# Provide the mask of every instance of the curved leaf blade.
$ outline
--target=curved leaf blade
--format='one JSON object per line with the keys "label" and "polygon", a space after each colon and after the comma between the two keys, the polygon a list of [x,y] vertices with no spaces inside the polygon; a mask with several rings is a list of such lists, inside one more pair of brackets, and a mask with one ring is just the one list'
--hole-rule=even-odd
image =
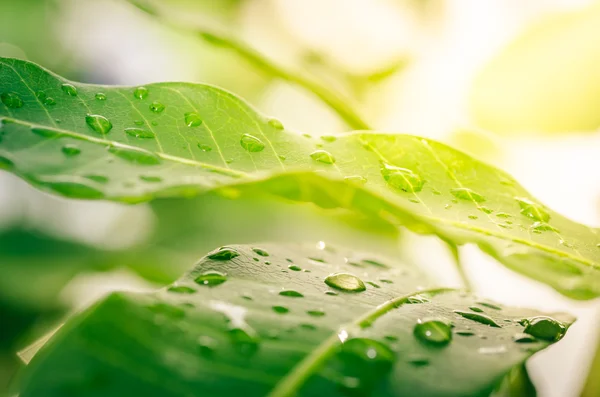
{"label": "curved leaf blade", "polygon": [[86,85],[69,82],[28,62],[4,59],[0,61],[0,94],[4,95],[0,113],[3,118],[0,147],[0,165],[43,189],[74,198],[105,199],[134,202],[165,196],[188,196],[219,188],[225,194],[238,194],[228,187],[241,187],[271,192],[288,198],[314,202],[325,207],[344,207],[374,215],[423,233],[434,233],[448,241],[460,244],[473,242],[511,268],[549,284],[564,294],[577,299],[589,299],[600,295],[600,251],[598,230],[570,221],[539,203],[507,174],[440,143],[408,135],[361,132],[319,139],[285,130],[279,121],[264,117],[236,96],[213,86],[181,83],[161,83],[138,87],[113,87]]}
{"label": "curved leaf blade", "polygon": [[[170,396],[205,395],[289,396],[296,395],[450,396],[488,396],[510,370],[550,343],[541,340],[525,345],[512,341],[513,335],[524,330],[517,320],[540,313],[531,310],[479,305],[481,310],[501,326],[493,327],[456,315],[453,310],[468,310],[480,300],[456,290],[433,289],[438,294],[427,297],[426,291],[414,289],[429,284],[416,270],[374,255],[305,247],[261,245],[257,246],[232,246],[212,252],[173,285],[151,294],[114,294],[67,323],[33,359],[23,377],[21,396],[63,396],[71,393],[81,396],[141,394]],[[418,321],[432,317],[454,323],[452,339],[447,345],[432,345],[417,338],[413,333]],[[353,274],[366,284],[364,292],[345,292],[327,285],[324,281],[333,272]],[[567,324],[573,320],[564,314],[554,316]]]}

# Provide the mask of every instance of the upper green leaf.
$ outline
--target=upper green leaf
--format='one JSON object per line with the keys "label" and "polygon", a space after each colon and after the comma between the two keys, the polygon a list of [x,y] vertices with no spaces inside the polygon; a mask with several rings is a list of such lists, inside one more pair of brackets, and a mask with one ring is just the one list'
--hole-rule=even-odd
{"label": "upper green leaf", "polygon": [[551,285],[562,293],[575,298],[588,299],[600,295],[600,241],[597,230],[568,220],[539,203],[507,174],[440,143],[408,135],[361,132],[317,138],[285,130],[279,121],[262,116],[240,98],[213,86],[181,83],[150,84],[143,87],[109,87],[71,83],[28,62],[0,59],[0,116],[4,116],[0,139],[0,166],[17,174],[40,188],[75,198],[107,199],[134,202],[165,196],[191,195],[218,188],[225,194],[236,195],[239,189],[258,189],[296,200],[311,201],[323,207],[344,207],[380,217],[396,224],[403,224],[420,233],[434,233],[447,240],[458,244],[473,242],[511,268]]}
{"label": "upper green leaf", "polygon": [[[560,338],[572,320],[569,316],[555,315],[531,321],[546,322],[536,330],[519,324],[519,320],[541,314],[531,310],[502,307],[458,291],[438,288],[427,289],[428,281],[415,270],[375,255],[352,253],[326,247],[276,246],[225,246],[208,254],[187,274],[174,284],[151,294],[114,294],[66,323],[33,359],[22,377],[20,396],[188,396],[192,395],[215,396],[232,395],[281,397],[286,396],[342,395],[359,396],[488,396],[512,368],[519,366],[532,354]],[[557,327],[552,335],[542,332],[553,325]]]}

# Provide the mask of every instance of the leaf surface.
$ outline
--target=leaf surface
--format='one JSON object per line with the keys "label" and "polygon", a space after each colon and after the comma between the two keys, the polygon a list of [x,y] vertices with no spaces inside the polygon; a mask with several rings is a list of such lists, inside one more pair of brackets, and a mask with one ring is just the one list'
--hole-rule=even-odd
{"label": "leaf surface", "polygon": [[[151,294],[113,294],[65,324],[32,360],[22,378],[20,396],[104,396],[137,395],[186,396],[190,395],[303,396],[315,395],[432,396],[488,396],[510,370],[550,343],[540,340],[526,344],[514,342],[511,338],[524,329],[516,320],[541,314],[535,311],[496,306],[459,291],[429,287],[429,282],[418,271],[373,254],[353,253],[331,247],[281,246],[230,246],[211,252],[175,284]],[[433,333],[447,331],[444,344],[415,336],[415,326],[431,319],[447,322],[447,328],[435,328]],[[494,327],[456,314],[455,310],[488,316]],[[552,316],[568,326],[573,319],[561,314]],[[332,282],[332,274],[344,273],[346,278]],[[341,284],[356,291],[339,290]],[[355,288],[359,279],[364,288]]]}
{"label": "leaf surface", "polygon": [[0,165],[42,189],[75,198],[137,202],[160,197],[190,196],[216,189],[230,197],[238,195],[241,189],[272,193],[289,199],[313,202],[325,208],[343,207],[404,225],[420,233],[432,233],[457,244],[473,242],[511,268],[550,285],[572,298],[589,299],[600,295],[600,241],[597,230],[571,221],[542,205],[507,174],[440,143],[410,135],[363,132],[318,138],[285,130],[279,121],[264,117],[235,95],[209,85],[178,83],[151,84],[144,87],[109,87],[71,83],[28,62],[5,59],[0,61],[0,116],[4,116],[0,144]]}

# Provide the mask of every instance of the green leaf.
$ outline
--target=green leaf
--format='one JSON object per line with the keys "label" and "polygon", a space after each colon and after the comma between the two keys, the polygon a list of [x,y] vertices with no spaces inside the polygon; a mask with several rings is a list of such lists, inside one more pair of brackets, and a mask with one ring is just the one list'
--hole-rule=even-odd
{"label": "green leaf", "polygon": [[[143,88],[94,86],[68,82],[30,63],[5,59],[0,61],[0,94],[5,97],[0,113],[3,117],[0,147],[0,165],[40,188],[70,197],[137,202],[160,197],[188,197],[214,189],[229,197],[236,197],[243,191],[267,192],[298,201],[309,201],[326,208],[347,208],[397,224],[404,225],[420,233],[433,233],[454,244],[474,243],[512,269],[546,283],[568,296],[579,299],[589,299],[600,295],[600,251],[598,230],[570,221],[539,203],[507,174],[440,143],[409,135],[361,132],[319,139],[285,130],[279,121],[264,117],[236,96],[213,86],[181,83],[150,84]],[[147,138],[125,131],[132,128],[143,129],[155,137]],[[66,155],[63,149],[67,147],[80,149],[77,155]],[[165,106],[161,111],[154,111],[158,104]]]}
{"label": "green leaf", "polygon": [[[115,293],[67,322],[33,359],[21,379],[20,396],[59,396],[142,395],[153,396],[222,395],[269,396],[317,395],[488,396],[505,374],[551,342],[538,340],[526,344],[514,342],[512,337],[525,329],[517,320],[541,314],[535,311],[496,306],[459,291],[441,288],[428,288],[429,283],[417,270],[375,255],[354,253],[332,247],[280,246],[225,246],[210,253],[176,283],[151,294]],[[474,305],[500,326],[494,327],[457,315],[456,310],[470,311]],[[572,321],[567,315],[552,315],[567,327]]]}

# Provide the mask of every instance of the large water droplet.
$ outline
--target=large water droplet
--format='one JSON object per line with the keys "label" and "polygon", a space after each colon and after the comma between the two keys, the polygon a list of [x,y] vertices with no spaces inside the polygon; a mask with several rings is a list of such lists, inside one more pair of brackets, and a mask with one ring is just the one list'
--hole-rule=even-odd
{"label": "large water droplet", "polygon": [[201,125],[203,121],[202,120],[201,118],[197,113],[193,112],[189,112],[184,114],[185,120],[186,125],[189,127],[195,127]]}
{"label": "large water droplet", "polygon": [[126,161],[140,165],[157,165],[161,163],[160,159],[154,154],[150,152],[140,149],[129,148],[120,146],[110,146],[108,150],[109,152]]}
{"label": "large water droplet", "polygon": [[459,310],[454,310],[454,314],[455,313],[465,318],[493,327],[501,328],[501,326],[496,323],[492,318],[484,314]]}
{"label": "large water droplet", "polygon": [[381,174],[386,182],[394,189],[406,192],[420,192],[422,189],[425,182],[420,176],[409,169],[394,166],[386,163],[382,163],[380,169]]}
{"label": "large water droplet", "polygon": [[566,329],[564,325],[558,321],[550,317],[544,316],[539,316],[531,318],[522,321],[522,324],[526,326],[523,332],[538,338],[549,341],[557,341],[561,339],[566,331]]}
{"label": "large water droplet", "polygon": [[141,99],[145,99],[148,95],[149,94],[149,90],[145,87],[141,86],[143,87],[138,87],[135,89],[133,94],[135,98]]}
{"label": "large water droplet", "polygon": [[197,277],[196,277],[194,281],[199,284],[205,286],[210,286],[210,287],[219,285],[223,283],[227,280],[227,276],[223,273],[216,271],[213,270],[204,272]]}
{"label": "large water droplet", "polygon": [[284,290],[280,292],[279,291],[279,295],[289,297],[303,297],[305,296],[301,293],[297,291],[293,290]]}
{"label": "large water droplet", "polygon": [[68,145],[64,145],[61,150],[67,156],[72,157],[70,156],[75,156],[81,153],[81,151],[76,145],[70,144],[66,144]]}
{"label": "large water droplet", "polygon": [[87,114],[85,118],[86,124],[93,130],[98,133],[103,134],[107,134],[112,128],[112,124],[106,117],[99,115],[91,114]]}
{"label": "large water droplet", "polygon": [[139,128],[127,128],[124,130],[126,134],[137,138],[147,138],[145,139],[155,138],[155,134],[153,132],[149,131]]}
{"label": "large water droplet", "polygon": [[4,105],[5,105],[9,108],[19,108],[23,106],[23,102],[21,98],[15,93],[3,93],[0,95],[0,99]]}
{"label": "large water droplet", "polygon": [[250,152],[258,152],[262,151],[265,147],[265,144],[258,138],[249,134],[243,134],[240,140],[240,143],[242,147],[246,150]]}
{"label": "large water droplet", "polygon": [[329,286],[336,289],[348,292],[360,292],[366,290],[366,287],[362,280],[355,276],[351,274],[347,273],[335,273],[331,274],[325,278],[324,282]]}
{"label": "large water droplet", "polygon": [[464,200],[473,201],[478,203],[486,200],[484,196],[468,188],[454,188],[450,190],[451,194],[457,198]]}
{"label": "large water droplet", "polygon": [[67,95],[72,96],[74,97],[78,95],[78,91],[76,87],[75,86],[71,84],[65,83],[66,84],[62,84],[61,87],[62,91],[66,93]]}
{"label": "large water droplet", "polygon": [[152,112],[157,113],[161,113],[165,108],[165,107],[161,102],[155,101],[149,105],[149,108]]}
{"label": "large water droplet", "polygon": [[419,320],[414,328],[413,333],[418,340],[425,343],[439,346],[448,344],[452,339],[452,331],[450,323],[446,320],[442,319],[426,319],[424,320]]}
{"label": "large water droplet", "polygon": [[310,154],[310,157],[314,160],[321,163],[328,164],[334,164],[335,162],[335,158],[328,152],[324,150],[316,150]]}
{"label": "large water droplet", "polygon": [[207,256],[209,259],[218,260],[229,260],[239,256],[239,252],[232,248],[228,247],[221,247],[216,251],[212,253]]}
{"label": "large water droplet", "polygon": [[515,197],[515,199],[519,205],[521,209],[520,213],[534,220],[542,222],[546,222],[550,219],[550,215],[544,207],[527,198]]}

